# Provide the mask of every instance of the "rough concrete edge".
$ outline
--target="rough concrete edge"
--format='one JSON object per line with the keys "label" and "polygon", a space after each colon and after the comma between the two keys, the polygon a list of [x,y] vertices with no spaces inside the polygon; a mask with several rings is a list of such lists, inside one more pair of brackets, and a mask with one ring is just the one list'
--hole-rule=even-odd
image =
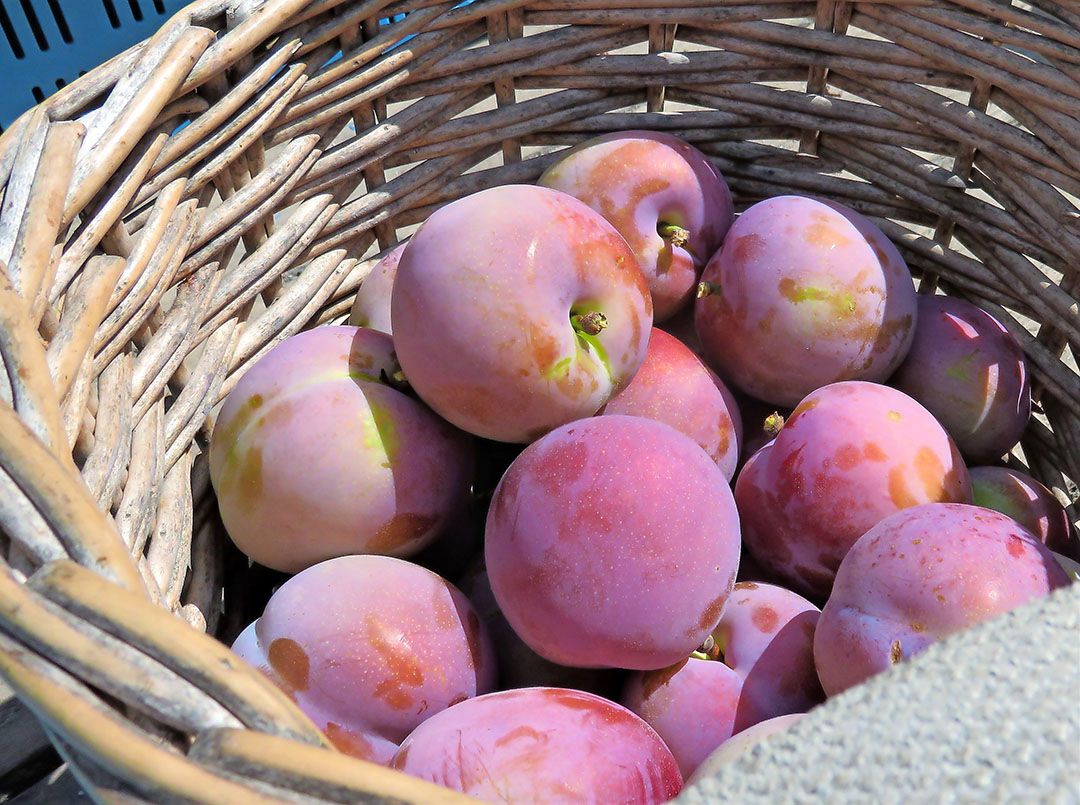
{"label": "rough concrete edge", "polygon": [[788,730],[756,746],[714,776],[684,791],[678,801],[683,804],[724,801],[742,803],[819,802],[1047,802],[1080,803],[1080,582],[934,645],[917,657],[825,703]]}

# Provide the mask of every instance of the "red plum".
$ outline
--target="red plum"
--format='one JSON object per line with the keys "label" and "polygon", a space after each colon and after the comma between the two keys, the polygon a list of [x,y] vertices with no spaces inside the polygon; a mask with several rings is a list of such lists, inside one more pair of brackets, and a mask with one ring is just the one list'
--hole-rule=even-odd
{"label": "red plum", "polygon": [[[272,596],[262,616],[237,641],[234,649],[252,664],[264,670],[343,751],[382,753],[386,742],[400,743],[422,721],[454,704],[491,690],[494,683],[494,659],[490,642],[475,610],[461,592],[434,573],[402,560],[380,556],[346,556],[320,563],[287,580]],[[382,740],[369,749],[373,736]]]}
{"label": "red plum", "polygon": [[682,778],[670,751],[646,723],[620,705],[589,693],[556,688],[531,688],[490,694],[466,701],[427,720],[404,741],[391,767],[462,792],[485,802],[530,802],[653,805],[673,799],[681,789]]}
{"label": "red plum", "polygon": [[849,381],[826,386],[808,395],[795,409],[774,441],[755,454],[738,474],[735,490],[746,547],[766,571],[798,590],[821,600],[827,595],[840,562],[852,544],[879,521],[897,511],[930,502],[971,502],[971,488],[967,470],[954,443],[930,413],[913,399],[890,387],[859,381]]}
{"label": "red plum", "polygon": [[727,480],[708,454],[690,439],[664,423],[638,417],[609,415],[568,423],[527,447],[508,469],[494,495],[486,526],[486,565],[494,596],[513,629],[536,653],[560,665],[641,670],[661,668],[686,658],[715,627],[735,580],[740,549],[738,516]]}

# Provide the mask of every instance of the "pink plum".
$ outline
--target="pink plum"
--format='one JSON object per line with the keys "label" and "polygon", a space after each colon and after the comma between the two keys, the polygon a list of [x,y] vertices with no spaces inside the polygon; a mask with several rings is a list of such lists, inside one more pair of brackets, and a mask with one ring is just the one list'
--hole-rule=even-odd
{"label": "pink plum", "polygon": [[[345,754],[385,766],[389,764],[398,749],[398,744],[371,732],[349,729],[335,722],[325,720],[320,714],[315,714],[318,724],[335,747]],[[269,662],[266,652],[260,647],[256,633],[257,621],[250,624],[236,639],[231,648],[238,655],[266,675],[295,700],[295,692],[291,686]],[[280,655],[277,663],[281,665]]]}
{"label": "pink plum", "polygon": [[804,717],[805,713],[793,713],[772,718],[758,723],[735,735],[722,744],[699,765],[691,777],[686,782],[687,788],[717,774],[722,769],[739,758],[749,750],[773,735],[785,731]]}
{"label": "pink plum", "polygon": [[820,386],[844,380],[886,381],[904,358],[912,340],[917,311],[914,287],[905,262],[895,247],[869,220],[840,204],[811,198],[784,195],[754,204],[737,219],[720,250],[706,265],[696,307],[696,326],[708,364],[744,392],[774,405],[791,406]]}
{"label": "pink plum", "polygon": [[691,438],[711,456],[729,481],[733,478],[738,460],[741,437],[741,419],[733,396],[720,379],[678,340],[664,331],[653,328],[645,360],[632,381],[601,410],[606,414],[622,414],[650,418],[670,425]]}
{"label": "pink plum", "polygon": [[394,340],[404,373],[419,396],[444,418],[471,433],[498,441],[529,442],[565,422],[592,415],[631,380],[644,358],[653,317],[646,281],[625,241],[611,225],[577,199],[546,188],[512,185],[488,189],[451,203],[432,214],[411,239],[400,260],[391,299]]}
{"label": "pink plum", "polygon": [[472,441],[434,415],[426,406],[396,388],[390,380],[397,370],[389,335],[355,327],[322,327],[285,339],[250,368],[226,399],[210,441],[210,471],[223,522],[236,545],[253,560],[277,570],[295,572],[330,557],[359,553],[410,556],[432,541],[465,504],[473,471]]}
{"label": "pink plum", "polygon": [[664,321],[689,302],[702,267],[719,247],[733,220],[732,199],[726,182],[697,149],[671,134],[653,131],[626,131],[602,135],[571,148],[539,178],[539,184],[573,195],[607,218],[628,242],[649,281],[656,321]]}
{"label": "pink plum", "polygon": [[814,629],[820,613],[810,602],[783,588],[765,584],[738,583],[712,636],[713,642],[680,663],[663,670],[632,674],[622,701],[652,726],[671,749],[685,777],[690,775],[707,756],[733,735],[762,721],[780,715],[805,711],[825,700],[815,671],[813,653]]}
{"label": "pink plum", "polygon": [[1035,537],[1005,515],[977,506],[939,502],[904,510],[878,523],[855,543],[840,566],[831,595],[822,613],[815,636],[814,655],[821,683],[830,697],[920,652],[938,640],[1013,609],[1070,582],[1050,552]]}
{"label": "pink plum", "polygon": [[1054,552],[1080,559],[1080,544],[1072,530],[1067,512],[1051,490],[1028,475],[1005,467],[985,466],[970,468],[974,504],[995,510],[1013,518]]}
{"label": "pink plum", "polygon": [[489,802],[544,802],[643,805],[666,802],[678,795],[683,780],[670,751],[648,725],[623,707],[590,693],[554,688],[533,688],[489,694],[464,702],[427,720],[404,741],[391,767]]}
{"label": "pink plum", "polygon": [[738,518],[727,479],[703,449],[669,425],[638,417],[610,415],[573,422],[555,430],[526,448],[506,472],[495,493],[486,526],[486,565],[495,599],[514,630],[536,653],[560,665],[600,668],[657,669],[686,658],[715,627],[735,580],[740,546]]}
{"label": "pink plum", "polygon": [[392,334],[390,306],[391,294],[399,260],[407,244],[400,244],[385,255],[374,267],[362,283],[355,297],[348,322],[351,325],[369,328]]}
{"label": "pink plum", "polygon": [[953,297],[920,295],[918,303],[918,323],[910,351],[890,383],[916,399],[934,414],[954,439],[965,458],[974,463],[997,460],[1017,443],[1030,417],[1031,401],[1028,375],[1022,348],[1016,340],[993,316],[967,301]]}
{"label": "pink plum", "polygon": [[857,381],[833,384],[813,392],[797,406],[775,440],[749,459],[737,478],[735,490],[746,546],[765,570],[811,596],[826,597],[839,564],[852,544],[876,523],[899,510],[931,502],[971,502],[971,488],[967,470],[953,442],[928,411],[910,397],[890,387]]}
{"label": "pink plum", "polygon": [[383,556],[346,556],[320,563],[287,580],[272,596],[262,616],[237,639],[233,650],[265,673],[288,694],[343,751],[386,761],[387,742],[399,743],[422,721],[454,704],[493,689],[494,659],[490,642],[475,610],[460,591],[433,573],[405,561]]}

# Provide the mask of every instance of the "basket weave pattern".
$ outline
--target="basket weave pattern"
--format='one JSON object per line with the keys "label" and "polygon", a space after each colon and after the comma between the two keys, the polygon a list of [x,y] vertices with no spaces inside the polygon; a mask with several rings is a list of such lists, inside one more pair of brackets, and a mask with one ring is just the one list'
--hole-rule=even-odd
{"label": "basket weave pattern", "polygon": [[204,451],[217,405],[251,364],[281,339],[313,325],[341,320],[375,260],[440,205],[493,184],[532,182],[553,159],[553,151],[604,132],[630,128],[666,129],[695,143],[725,175],[740,207],[785,192],[827,196],[869,215],[898,246],[925,292],[939,287],[978,302],[1017,336],[1030,359],[1038,410],[1021,444],[1030,471],[1066,498],[1080,481],[1080,291],[1080,11],[1068,0],[932,0],[704,2],[700,0],[478,0],[470,5],[416,0],[200,0],[173,18],[153,38],[108,62],[20,118],[0,139],[0,511],[0,673],[32,707],[82,781],[104,799],[235,802],[306,795],[333,801],[456,801],[451,793],[339,756],[288,699],[209,636],[238,628],[234,577],[226,585],[226,540],[217,516]]}

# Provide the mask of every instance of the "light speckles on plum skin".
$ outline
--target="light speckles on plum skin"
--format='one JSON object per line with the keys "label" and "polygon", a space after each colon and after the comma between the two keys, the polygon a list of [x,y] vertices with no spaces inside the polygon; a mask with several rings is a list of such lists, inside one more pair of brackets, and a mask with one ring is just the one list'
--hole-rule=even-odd
{"label": "light speckles on plum skin", "polygon": [[387,557],[351,556],[323,562],[289,579],[272,597],[262,617],[239,637],[233,648],[285,690],[320,727],[333,723],[346,743],[350,734],[398,742],[427,717],[469,697],[490,691],[494,683],[494,658],[490,642],[467,598],[449,583],[417,565]]}
{"label": "light speckles on plum skin", "polygon": [[824,689],[832,696],[925,649],[935,641],[1010,610],[1068,583],[1068,578],[1046,547],[1007,516],[978,506],[940,503],[928,504],[901,511],[880,522],[856,542],[842,563],[831,595],[819,620],[814,649],[816,666]]}
{"label": "light speckles on plum skin", "polygon": [[695,302],[695,324],[707,362],[724,378],[749,394],[777,405],[793,405],[814,389],[836,381],[856,379],[884,381],[902,360],[912,340],[916,311],[915,292],[905,264],[893,245],[862,216],[835,203],[784,195],[755,204],[735,222],[721,250],[710,261],[702,276],[715,290]]}
{"label": "light speckles on plum skin", "polygon": [[735,495],[743,525],[743,537],[749,551],[765,570],[802,592],[823,600],[847,549],[870,527],[897,510],[928,502],[971,502],[971,490],[966,468],[950,438],[927,411],[912,399],[890,387],[856,381],[830,385],[812,393],[796,408],[775,441],[751,458],[736,480]]}
{"label": "light speckles on plum skin", "polygon": [[638,717],[611,701],[583,692],[553,688],[532,688],[501,692],[473,699],[430,719],[407,738],[391,767],[494,803],[525,801],[639,805],[658,805],[678,795],[683,779],[670,752],[653,730]]}
{"label": "light speckles on plum skin", "polygon": [[569,423],[525,449],[504,476],[494,497],[487,524],[486,559],[492,589],[508,621],[533,650],[555,663],[581,667],[660,668],[688,655],[709,634],[739,565],[738,519],[725,478],[705,452],[688,438],[664,424],[641,418],[612,415]]}

